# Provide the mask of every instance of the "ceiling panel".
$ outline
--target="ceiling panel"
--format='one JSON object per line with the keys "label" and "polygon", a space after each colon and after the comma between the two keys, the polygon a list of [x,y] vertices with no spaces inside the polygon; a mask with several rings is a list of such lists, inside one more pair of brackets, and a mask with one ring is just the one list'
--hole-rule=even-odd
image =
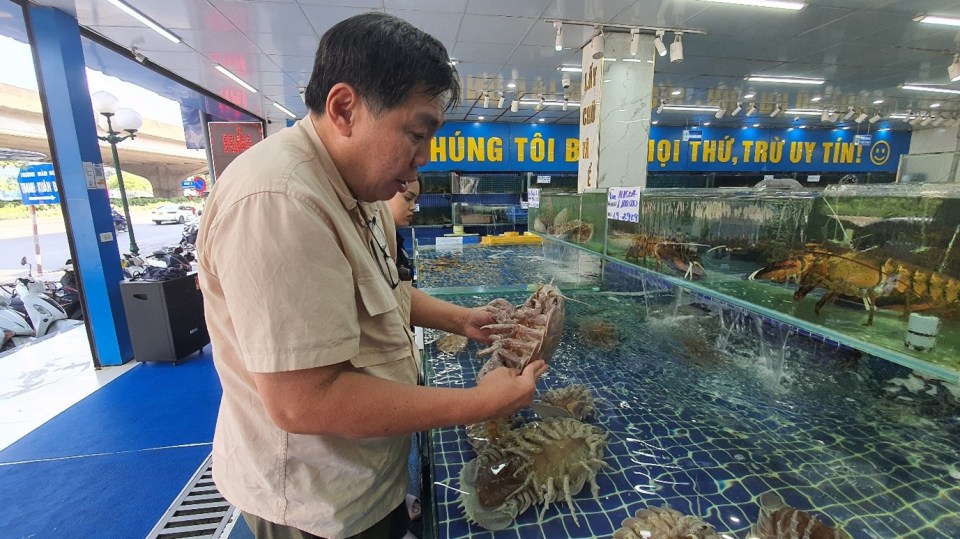
{"label": "ceiling panel", "polygon": [[[903,82],[936,82],[960,90],[960,84],[947,81],[946,67],[960,48],[960,33],[954,28],[921,24],[912,20],[920,12],[960,17],[960,0],[809,0],[808,7],[798,12],[713,4],[696,0],[309,0],[128,0],[131,4],[183,37],[184,43],[172,44],[103,0],[35,0],[76,14],[80,23],[122,47],[135,47],[153,62],[248,109],[282,120],[284,116],[269,103],[275,99],[296,112],[305,111],[297,89],[308,80],[319,37],[336,22],[369,10],[384,10],[402,17],[440,39],[460,62],[457,68],[464,83],[465,107],[456,114],[494,116],[504,121],[536,122],[533,112],[478,108],[476,99],[485,91],[504,92],[508,100],[517,95],[563,95],[558,64],[581,65],[580,47],[597,31],[590,25],[564,25],[562,51],[554,51],[555,28],[544,19],[556,18],[616,24],[704,29],[706,35],[684,35],[684,63],[670,63],[667,58],[657,58],[654,94],[680,88],[683,93],[671,100],[705,104],[731,102],[752,88],[760,92],[757,99],[765,108],[782,99],[785,105],[808,104],[815,94],[825,96],[819,107],[873,106],[872,101],[882,96],[884,113],[942,102],[942,111],[960,111],[960,96],[920,94],[899,89]],[[779,84],[749,85],[742,79],[750,73],[824,77],[828,84],[808,89]],[[245,91],[212,68],[219,61],[262,90],[259,95]],[[577,113],[549,111],[550,121],[576,122]],[[578,74],[573,73],[572,99],[579,99]],[[506,89],[507,82],[516,82],[517,89]]]}

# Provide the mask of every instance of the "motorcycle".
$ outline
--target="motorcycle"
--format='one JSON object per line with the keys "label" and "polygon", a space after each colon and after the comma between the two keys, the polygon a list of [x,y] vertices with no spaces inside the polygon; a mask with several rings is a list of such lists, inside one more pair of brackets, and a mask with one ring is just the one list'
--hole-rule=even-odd
{"label": "motorcycle", "polygon": [[128,230],[128,224],[125,218],[115,209],[111,208],[113,224],[115,229],[116,233],[125,232]]}
{"label": "motorcycle", "polygon": [[47,295],[45,285],[32,277],[32,265],[23,257],[20,265],[29,265],[27,277],[20,277],[15,280],[13,294],[6,290],[0,294],[0,327],[3,331],[3,350],[24,344],[36,338],[42,337],[75,326],[78,322],[70,319],[62,307]]}

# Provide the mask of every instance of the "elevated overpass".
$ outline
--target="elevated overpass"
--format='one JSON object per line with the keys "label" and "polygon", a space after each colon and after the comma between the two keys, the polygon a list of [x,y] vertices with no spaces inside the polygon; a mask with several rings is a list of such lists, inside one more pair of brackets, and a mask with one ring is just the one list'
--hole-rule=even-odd
{"label": "elevated overpass", "polygon": [[[208,172],[208,166],[204,151],[186,149],[182,126],[162,123],[144,117],[144,123],[136,138],[119,143],[118,150],[122,170],[131,172],[147,178],[153,186],[155,197],[170,197],[182,195],[180,181],[190,175]],[[51,155],[38,92],[0,83],[0,94],[3,98],[0,102],[0,147],[38,152]],[[100,148],[105,167],[114,167],[110,145],[101,141]]]}

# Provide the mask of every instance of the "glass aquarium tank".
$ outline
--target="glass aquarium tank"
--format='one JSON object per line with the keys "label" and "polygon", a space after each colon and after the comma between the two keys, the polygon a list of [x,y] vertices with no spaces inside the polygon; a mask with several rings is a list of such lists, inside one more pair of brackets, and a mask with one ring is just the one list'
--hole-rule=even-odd
{"label": "glass aquarium tank", "polygon": [[594,252],[602,254],[606,226],[605,191],[595,190],[579,194],[551,191],[541,191],[538,207],[529,209],[528,225],[531,231],[589,249]]}
{"label": "glass aquarium tank", "polygon": [[[724,537],[801,537],[804,530],[824,534],[839,530],[854,538],[956,538],[960,531],[960,387],[867,354],[839,342],[703,292],[698,283],[715,278],[712,274],[692,281],[589,251],[567,241],[549,240],[542,245],[418,252],[419,261],[448,269],[460,264],[454,286],[432,279],[430,293],[461,305],[524,304],[539,285],[553,281],[563,296],[564,321],[548,372],[539,380],[534,406],[502,421],[433,430],[426,441],[430,459],[425,528],[427,537],[544,538],[670,537],[649,532],[670,526]],[[424,373],[428,386],[472,387],[491,352],[478,343],[459,342],[431,329],[425,334]],[[678,231],[700,241],[720,237],[692,218]],[[746,204],[733,214],[776,213],[758,201],[760,211]],[[760,265],[766,255],[757,255],[749,264]],[[754,282],[754,286],[776,288],[775,284]],[[757,227],[774,226],[764,217]],[[665,202],[651,208],[678,208]],[[473,270],[483,277],[470,282]],[[499,290],[482,288],[491,281]]]}
{"label": "glass aquarium tank", "polygon": [[948,381],[960,382],[960,257],[956,240],[960,229],[960,192],[954,188],[893,185],[832,186],[821,192],[732,190],[647,190],[641,194],[639,223],[609,222],[606,253],[609,257],[656,272],[686,288],[709,294],[826,337]]}

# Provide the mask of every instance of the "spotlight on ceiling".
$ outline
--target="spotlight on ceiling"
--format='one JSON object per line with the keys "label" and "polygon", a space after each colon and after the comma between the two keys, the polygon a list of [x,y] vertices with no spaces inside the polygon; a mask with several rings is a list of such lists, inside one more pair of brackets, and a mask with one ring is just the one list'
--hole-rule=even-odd
{"label": "spotlight on ceiling", "polygon": [[562,111],[567,111],[569,102],[569,99],[567,95],[564,95],[563,100],[562,107]]}
{"label": "spotlight on ceiling", "polygon": [[849,120],[854,116],[855,112],[854,107],[849,105],[848,110],[848,111],[843,117],[844,120]]}
{"label": "spotlight on ceiling", "polygon": [[510,110],[515,113],[519,111],[519,100],[515,99],[511,102]]}
{"label": "spotlight on ceiling", "polygon": [[960,53],[954,56],[953,62],[948,68],[948,75],[951,81],[954,82],[960,81]]}
{"label": "spotlight on ceiling", "polygon": [[757,7],[791,10],[801,10],[808,4],[804,1],[792,0],[705,0],[712,2]]}
{"label": "spotlight on ceiling", "polygon": [[596,35],[592,39],[592,45],[593,51],[592,58],[598,60],[604,57],[604,39],[602,31]]}
{"label": "spotlight on ceiling", "polygon": [[879,113],[875,113],[874,115],[869,118],[869,120],[868,120],[870,124],[874,124],[875,123],[881,119],[881,115]]}
{"label": "spotlight on ceiling", "polygon": [[665,101],[661,99],[656,110],[657,114],[662,113],[665,105]]}
{"label": "spotlight on ceiling", "polygon": [[736,116],[741,112],[742,108],[741,104],[742,103],[738,102],[735,108],[731,111],[730,115],[732,116]]}
{"label": "spotlight on ceiling", "polygon": [[489,108],[489,96],[488,92],[485,91],[483,95],[483,108]]}
{"label": "spotlight on ceiling", "polygon": [[825,108],[821,113],[820,118],[822,123],[823,122],[828,122],[829,120],[829,111]]}
{"label": "spotlight on ceiling", "polygon": [[558,22],[554,22],[554,27],[556,28],[555,49],[556,51],[560,51],[563,49],[562,42],[562,22],[556,21]]}
{"label": "spotlight on ceiling", "polygon": [[928,115],[924,117],[920,123],[921,126],[925,126],[929,125],[932,121],[932,115]]}
{"label": "spotlight on ceiling", "polygon": [[782,109],[779,103],[777,103],[774,108],[772,112],[770,113],[770,117],[775,117],[781,113]]}
{"label": "spotlight on ceiling", "polygon": [[834,109],[832,110],[831,110],[827,119],[831,122],[836,122],[839,116],[838,112]]}
{"label": "spotlight on ceiling", "polygon": [[634,27],[631,31],[630,54],[632,56],[637,56],[639,49],[639,29]]}
{"label": "spotlight on ceiling", "polygon": [[946,120],[942,115],[939,115],[932,123],[933,126],[939,126],[943,124]]}
{"label": "spotlight on ceiling", "polygon": [[503,107],[504,109],[505,98],[503,92],[500,92],[498,103],[497,107],[502,109]]}
{"label": "spotlight on ceiling", "polygon": [[682,62],[684,58],[683,54],[682,33],[676,32],[674,35],[674,40],[670,47],[670,59],[671,63],[678,63]]}
{"label": "spotlight on ceiling", "polygon": [[859,124],[868,119],[868,115],[866,112],[862,111],[855,117],[854,121]]}
{"label": "spotlight on ceiling", "polygon": [[663,40],[665,32],[661,30],[656,31],[656,36],[654,40],[654,45],[659,56],[665,56],[667,53],[667,48]]}
{"label": "spotlight on ceiling", "polygon": [[757,113],[757,109],[754,102],[751,102],[745,114],[747,116],[745,117],[750,117],[756,114]]}
{"label": "spotlight on ceiling", "polygon": [[726,109],[722,106],[720,106],[717,111],[715,115],[715,119],[719,119],[723,118],[726,113]]}
{"label": "spotlight on ceiling", "polygon": [[540,94],[538,101],[538,102],[535,108],[535,111],[538,112],[542,110],[544,106],[544,97]]}

